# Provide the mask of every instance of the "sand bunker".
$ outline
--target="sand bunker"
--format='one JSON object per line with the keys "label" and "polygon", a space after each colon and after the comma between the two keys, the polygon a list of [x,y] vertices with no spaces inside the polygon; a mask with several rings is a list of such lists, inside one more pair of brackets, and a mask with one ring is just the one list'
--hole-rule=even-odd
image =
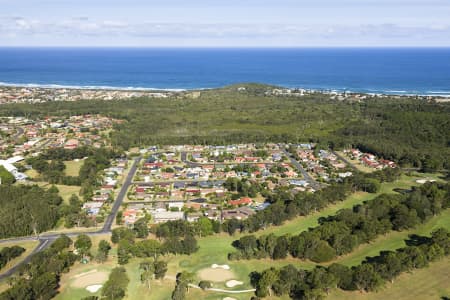
{"label": "sand bunker", "polygon": [[226,269],[220,268],[207,268],[200,270],[198,273],[198,277],[202,280],[206,280],[214,282],[222,282],[233,279],[236,276],[231,271]]}
{"label": "sand bunker", "polygon": [[91,286],[87,286],[86,289],[88,291],[92,293],[96,293],[98,291],[102,288],[102,285],[89,285]]}
{"label": "sand bunker", "polygon": [[226,284],[227,287],[232,288],[236,286],[244,284],[243,283],[243,282],[235,280],[229,280],[231,281],[227,281]]}
{"label": "sand bunker", "polygon": [[223,298],[223,300],[237,300],[234,298],[228,297],[224,297],[226,298]]}
{"label": "sand bunker", "polygon": [[429,179],[419,179],[415,181],[418,182],[416,183],[423,184],[427,182],[434,182],[437,180]]}
{"label": "sand bunker", "polygon": [[76,288],[84,288],[90,286],[96,285],[100,285],[107,281],[108,277],[108,273],[101,271],[94,270],[74,276],[75,280],[70,285]]}
{"label": "sand bunker", "polygon": [[212,264],[211,268],[216,269],[216,268],[220,268],[225,270],[229,270],[230,269],[229,265],[225,264],[224,265]]}

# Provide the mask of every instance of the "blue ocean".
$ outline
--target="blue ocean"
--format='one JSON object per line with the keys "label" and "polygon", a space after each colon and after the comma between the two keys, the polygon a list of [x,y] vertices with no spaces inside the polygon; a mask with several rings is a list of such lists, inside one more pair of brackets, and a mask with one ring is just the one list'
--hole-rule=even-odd
{"label": "blue ocean", "polygon": [[90,87],[144,89],[190,89],[219,87],[235,83],[256,82],[290,87],[323,90],[352,91],[374,93],[446,95],[450,95],[450,48],[316,48],[280,49],[185,49],[143,48],[0,48],[0,85],[51,86]]}

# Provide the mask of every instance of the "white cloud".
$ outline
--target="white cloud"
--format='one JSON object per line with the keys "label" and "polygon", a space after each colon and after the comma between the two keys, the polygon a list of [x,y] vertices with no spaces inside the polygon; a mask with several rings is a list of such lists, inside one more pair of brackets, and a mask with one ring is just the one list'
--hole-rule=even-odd
{"label": "white cloud", "polygon": [[[181,23],[164,23],[147,21],[139,22],[129,22],[117,19],[97,20],[82,16],[53,21],[44,21],[15,16],[16,17],[0,17],[0,44],[10,43],[9,39],[16,39],[21,36],[46,38],[63,44],[68,42],[67,37],[76,37],[80,40],[84,37],[91,42],[90,38],[95,37],[103,41],[113,36],[122,38],[111,40],[118,46],[125,46],[136,41],[155,42],[169,44],[182,40],[188,44],[190,40],[194,46],[197,40],[206,41],[210,40],[212,45],[216,44],[233,46],[250,45],[253,40],[256,45],[317,46],[326,45],[332,46],[351,45],[411,45],[415,43],[420,45],[425,42],[432,44],[438,41],[442,46],[450,44],[450,27],[445,24],[432,24],[428,26],[402,26],[395,24],[367,24],[358,26],[350,25],[328,25],[306,26],[302,24],[272,24],[212,23],[203,24]],[[126,41],[124,45],[122,41]]]}

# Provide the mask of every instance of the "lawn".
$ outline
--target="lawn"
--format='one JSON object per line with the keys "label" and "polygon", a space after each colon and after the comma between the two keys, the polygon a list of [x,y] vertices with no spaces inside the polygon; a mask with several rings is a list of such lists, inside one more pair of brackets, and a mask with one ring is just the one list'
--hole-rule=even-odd
{"label": "lawn", "polygon": [[73,176],[75,177],[79,175],[79,171],[84,162],[83,160],[75,160],[71,161],[64,161],[65,167],[66,165],[65,174],[68,176]]}
{"label": "lawn", "polygon": [[[70,186],[66,185],[56,184],[55,186],[59,189],[59,194],[67,204],[72,194],[79,195],[79,192],[81,187],[79,186]],[[37,182],[36,184],[44,188],[50,188],[52,185],[47,182]]]}
{"label": "lawn", "polygon": [[74,186],[60,185],[56,185],[59,191],[59,194],[67,204],[72,194],[79,195],[79,192],[81,187],[79,186]]}
{"label": "lawn", "polygon": [[[228,264],[235,275],[235,279],[245,282],[242,286],[235,287],[236,290],[252,288],[250,284],[248,274],[253,271],[261,271],[271,266],[280,267],[288,264],[292,264],[299,268],[311,269],[316,265],[312,262],[299,260],[291,258],[277,261],[263,260],[228,261],[227,254],[236,250],[230,244],[242,236],[238,234],[232,237],[222,232],[222,234],[198,239],[199,251],[189,256],[183,255],[170,255],[163,257],[168,263],[168,275],[173,276],[183,270],[195,273],[214,264]],[[297,234],[311,227],[317,226],[317,220],[321,217],[335,214],[339,209],[351,207],[364,201],[372,199],[382,193],[393,193],[393,188],[408,188],[413,185],[418,185],[415,180],[422,177],[437,178],[432,174],[420,175],[403,176],[395,182],[382,184],[381,192],[374,194],[360,192],[350,195],[347,200],[330,206],[319,212],[303,217],[299,217],[286,223],[281,226],[268,228],[255,234],[258,235],[272,233],[279,235],[288,233]],[[384,237],[379,238],[370,244],[361,246],[353,253],[335,260],[350,265],[358,263],[368,255],[377,255],[381,249],[394,249],[403,246],[403,242],[409,233],[427,234],[436,227],[443,226],[450,228],[450,212],[446,212],[434,218],[425,224],[409,232],[394,232]],[[133,259],[126,267],[130,281],[127,299],[141,299],[144,295],[146,299],[169,299],[174,287],[174,280],[165,280],[161,282],[154,281],[150,291],[140,283],[138,265],[141,259]],[[84,289],[74,289],[68,282],[73,275],[83,273],[90,269],[99,267],[88,265],[76,265],[68,275],[63,277],[64,282],[61,286],[61,293],[56,299],[79,299],[90,294]],[[237,299],[249,299],[253,293],[226,295],[221,293],[205,292],[191,289],[187,299],[222,299],[227,296]],[[115,266],[117,259],[112,257],[109,262],[100,266],[109,270]],[[225,288],[224,283],[217,283],[214,287]],[[337,295],[342,291],[336,291]],[[112,254],[116,253],[114,248]],[[194,281],[198,283],[198,278]]]}
{"label": "lawn", "polygon": [[380,291],[372,293],[348,292],[340,290],[332,291],[326,299],[333,300],[342,300],[346,299],[361,300],[374,300],[378,299],[393,300],[420,299],[420,300],[443,299],[450,296],[450,258],[447,257],[442,260],[431,264],[428,268],[413,271],[415,272],[401,274],[393,283],[387,283]]}
{"label": "lawn", "polygon": [[[220,236],[212,236],[199,239],[199,251],[190,256],[172,256],[167,259],[169,263],[169,274],[173,275],[182,270],[186,270],[192,272],[196,272],[213,264],[228,264],[236,275],[236,279],[244,282],[244,284],[236,289],[244,289],[251,288],[248,276],[250,272],[264,270],[270,266],[279,267],[289,264],[293,264],[297,267],[302,268],[309,269],[315,266],[313,262],[297,260],[291,258],[277,261],[263,260],[228,261],[227,254],[236,250],[230,245],[234,241],[242,236],[238,234],[232,237],[222,233]],[[330,206],[319,212],[303,217],[299,217],[284,224],[284,225],[276,227],[270,227],[263,231],[258,232],[254,235],[273,233],[280,235],[288,233],[297,234],[311,227],[317,226],[319,218],[334,214],[340,209],[347,208],[371,199],[382,193],[394,193],[393,188],[408,188],[414,185],[419,185],[414,181],[425,176],[436,178],[430,174],[410,176],[403,175],[400,179],[394,182],[382,184],[380,192],[376,194],[371,194],[360,192],[355,193],[349,196],[347,200]],[[359,254],[359,260],[362,260],[366,255],[362,250]],[[441,222],[446,220],[445,215],[439,218]],[[401,246],[402,238],[396,242]],[[156,286],[154,290],[159,290]]]}
{"label": "lawn", "polygon": [[414,229],[400,232],[394,231],[384,236],[379,237],[370,243],[361,245],[351,253],[339,258],[335,261],[349,266],[357,265],[367,257],[377,256],[382,250],[394,250],[405,246],[405,241],[410,234],[425,235],[430,235],[430,233],[438,228],[442,227],[450,230],[450,209],[447,209],[439,215],[432,218],[430,220]]}
{"label": "lawn", "polygon": [[36,170],[32,169],[28,169],[30,170],[26,170],[25,173],[29,178],[34,179],[38,178],[40,174]]}

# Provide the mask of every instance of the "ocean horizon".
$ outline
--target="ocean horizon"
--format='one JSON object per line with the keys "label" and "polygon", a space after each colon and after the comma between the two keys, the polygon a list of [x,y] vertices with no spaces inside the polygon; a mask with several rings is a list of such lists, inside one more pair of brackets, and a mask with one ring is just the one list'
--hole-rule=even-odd
{"label": "ocean horizon", "polygon": [[291,88],[299,88],[322,91],[345,91],[380,94],[450,96],[450,48],[107,48],[39,47],[2,47],[0,51],[0,85],[33,87],[147,90],[184,90],[216,88],[238,83],[255,82],[276,85]]}

